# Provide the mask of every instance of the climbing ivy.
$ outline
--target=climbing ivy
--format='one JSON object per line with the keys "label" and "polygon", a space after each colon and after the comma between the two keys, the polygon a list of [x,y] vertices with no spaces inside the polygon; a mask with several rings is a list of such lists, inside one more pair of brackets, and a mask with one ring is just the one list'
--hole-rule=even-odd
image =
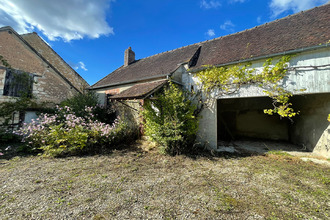
{"label": "climbing ivy", "polygon": [[199,80],[206,98],[214,97],[214,96],[218,97],[238,92],[243,85],[255,85],[263,89],[263,90],[269,97],[273,99],[273,109],[264,109],[264,113],[270,115],[277,114],[283,117],[291,118],[298,114],[291,106],[292,105],[289,101],[292,93],[286,90],[279,85],[287,74],[288,69],[287,69],[291,56],[283,56],[274,65],[272,58],[266,60],[262,69],[251,68],[251,63],[239,64],[231,66],[218,67],[214,66],[205,66],[207,67],[197,73],[197,77]]}
{"label": "climbing ivy", "polygon": [[3,56],[0,55],[0,58],[1,64],[7,68],[11,68],[11,67],[7,61],[7,60],[4,59]]}

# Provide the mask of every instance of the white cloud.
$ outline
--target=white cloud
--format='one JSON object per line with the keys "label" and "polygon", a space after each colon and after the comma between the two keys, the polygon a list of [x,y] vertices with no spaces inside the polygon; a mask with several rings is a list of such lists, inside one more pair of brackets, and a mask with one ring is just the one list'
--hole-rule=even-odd
{"label": "white cloud", "polygon": [[57,40],[60,38],[67,42],[73,40],[81,39],[85,37],[93,38],[97,38],[103,35],[113,34],[113,28],[109,27],[106,21],[106,12],[110,5],[111,0],[99,0],[95,1],[83,0],[17,0],[0,0],[0,26],[12,26],[19,34],[30,32],[37,29],[43,33],[51,41]]}
{"label": "white cloud", "polygon": [[263,17],[259,16],[257,18],[257,23],[261,24],[260,23],[262,22],[262,18]]}
{"label": "white cloud", "polygon": [[276,17],[282,13],[286,11],[292,10],[295,13],[300,11],[309,9],[319,5],[321,5],[329,1],[327,0],[271,0],[270,7],[272,11],[273,15],[273,17]]}
{"label": "white cloud", "polygon": [[77,71],[77,70],[81,69],[85,71],[88,71],[88,69],[87,69],[85,64],[83,63],[85,62],[80,61],[77,63],[69,61],[68,62],[68,63],[71,67]]}
{"label": "white cloud", "polygon": [[220,24],[220,29],[227,31],[234,32],[234,29],[235,25],[229,20],[225,21],[221,26]]}
{"label": "white cloud", "polygon": [[208,9],[217,8],[221,6],[221,3],[219,1],[209,0],[211,1],[202,0],[200,3],[200,7],[203,8]]}
{"label": "white cloud", "polygon": [[79,67],[85,71],[89,71],[88,70],[85,65],[81,60],[79,63]]}
{"label": "white cloud", "polygon": [[215,32],[214,29],[209,29],[206,33],[207,36],[211,37],[215,36]]}

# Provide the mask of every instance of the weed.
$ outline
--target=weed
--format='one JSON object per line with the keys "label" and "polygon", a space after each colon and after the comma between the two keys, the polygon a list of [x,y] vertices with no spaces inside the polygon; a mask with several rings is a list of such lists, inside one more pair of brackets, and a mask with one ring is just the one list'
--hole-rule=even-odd
{"label": "weed", "polygon": [[58,198],[56,201],[57,204],[62,205],[66,200],[62,198]]}
{"label": "weed", "polygon": [[291,155],[286,152],[278,150],[273,150],[275,151],[268,151],[267,154],[270,155],[277,155],[284,156],[293,157]]}

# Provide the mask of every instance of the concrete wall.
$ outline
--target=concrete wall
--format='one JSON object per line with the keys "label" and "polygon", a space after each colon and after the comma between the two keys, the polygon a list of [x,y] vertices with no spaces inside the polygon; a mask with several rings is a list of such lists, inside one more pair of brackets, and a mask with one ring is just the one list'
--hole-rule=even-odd
{"label": "concrete wall", "polygon": [[296,144],[306,147],[310,151],[321,154],[324,156],[330,157],[330,149],[329,135],[330,131],[329,122],[327,121],[327,117],[330,112],[330,93],[326,93],[324,94],[316,94],[296,96],[293,99],[293,105],[296,109],[300,111],[300,114],[294,118],[294,123],[290,129],[291,133],[291,141]]}
{"label": "concrete wall", "polygon": [[[207,104],[207,105],[202,111],[200,115],[198,132],[197,133],[197,142],[202,145],[205,145],[207,148],[216,149],[217,145],[217,103],[216,99],[211,99]],[[189,91],[193,91],[192,90],[196,91],[199,89],[198,82],[197,78],[191,73],[187,72],[188,68],[189,69],[188,65],[183,66],[186,70],[186,71],[182,73],[182,78],[181,76],[183,87]]]}
{"label": "concrete wall", "polygon": [[199,128],[197,134],[197,142],[201,145],[205,146],[208,148],[216,149],[217,145],[217,104],[216,100],[213,100],[208,103],[208,107],[202,110],[201,114],[200,115],[201,117],[199,121]]}

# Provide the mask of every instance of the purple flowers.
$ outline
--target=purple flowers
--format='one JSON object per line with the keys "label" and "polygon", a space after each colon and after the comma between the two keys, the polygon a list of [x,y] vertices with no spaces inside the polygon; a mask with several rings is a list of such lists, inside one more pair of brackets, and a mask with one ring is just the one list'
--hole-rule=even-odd
{"label": "purple flowers", "polygon": [[103,144],[110,145],[116,136],[125,128],[126,124],[121,121],[119,117],[111,125],[95,120],[93,113],[93,107],[85,107],[85,110],[88,116],[84,118],[76,116],[68,106],[62,107],[56,106],[56,114],[52,115],[48,114],[41,114],[36,120],[32,120],[30,124],[25,124],[18,130],[15,133],[23,137],[23,141],[37,148],[44,149],[49,146],[53,147],[55,146],[63,148],[64,145],[69,147],[73,145],[85,146],[95,144]]}

